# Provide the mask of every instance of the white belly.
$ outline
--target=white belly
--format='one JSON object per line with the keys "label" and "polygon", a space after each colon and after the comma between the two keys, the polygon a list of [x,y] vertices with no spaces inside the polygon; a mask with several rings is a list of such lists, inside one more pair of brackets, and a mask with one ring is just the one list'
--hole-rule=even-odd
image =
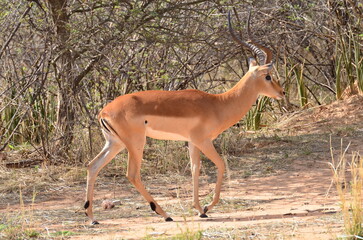
{"label": "white belly", "polygon": [[152,129],[147,127],[146,130],[146,136],[157,139],[164,140],[174,140],[185,141],[189,141],[190,139],[184,136],[177,133],[166,132],[155,130]]}
{"label": "white belly", "polygon": [[167,117],[151,116],[147,116],[146,119],[147,123],[145,123],[146,131],[146,136],[157,139],[164,140],[173,140],[186,141],[190,141],[190,137],[191,133],[197,124],[197,118],[183,118]]}

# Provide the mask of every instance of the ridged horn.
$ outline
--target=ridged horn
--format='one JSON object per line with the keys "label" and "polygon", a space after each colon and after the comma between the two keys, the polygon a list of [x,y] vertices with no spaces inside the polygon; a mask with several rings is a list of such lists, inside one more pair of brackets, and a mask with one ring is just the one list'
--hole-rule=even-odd
{"label": "ridged horn", "polygon": [[266,57],[264,61],[259,64],[263,65],[266,64],[271,63],[273,56],[272,50],[265,46],[261,43],[254,39],[252,33],[251,35],[250,26],[251,11],[249,11],[249,13],[247,23],[247,31],[249,39],[250,42],[259,48],[264,52]]}
{"label": "ridged horn", "polygon": [[250,29],[250,13],[249,13],[247,25],[247,29],[250,41],[251,42],[247,42],[240,39],[235,33],[232,27],[231,20],[231,15],[229,10],[228,15],[228,24],[229,30],[233,40],[240,45],[247,47],[256,54],[258,60],[260,65],[263,65],[271,62],[272,58],[272,51],[260,43],[259,43],[255,40],[251,38]]}

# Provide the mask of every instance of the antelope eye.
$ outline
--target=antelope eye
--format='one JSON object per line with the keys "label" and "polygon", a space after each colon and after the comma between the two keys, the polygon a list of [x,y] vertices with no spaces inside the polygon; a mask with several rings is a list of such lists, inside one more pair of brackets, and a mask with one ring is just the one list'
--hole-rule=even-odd
{"label": "antelope eye", "polygon": [[265,78],[266,80],[271,81],[271,79],[272,79],[270,75],[267,75]]}

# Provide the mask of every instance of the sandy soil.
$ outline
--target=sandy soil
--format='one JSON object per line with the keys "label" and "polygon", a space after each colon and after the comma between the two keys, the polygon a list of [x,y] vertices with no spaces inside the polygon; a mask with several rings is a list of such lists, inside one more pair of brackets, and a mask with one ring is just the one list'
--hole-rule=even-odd
{"label": "sandy soil", "polygon": [[[339,154],[342,138],[344,147],[350,142],[350,148],[348,152],[357,151],[363,152],[363,97],[354,96],[343,101],[302,111],[285,117],[277,125],[258,134],[241,133],[243,147],[241,156],[229,162],[230,178],[225,181],[220,203],[209,213],[206,219],[199,218],[191,207],[191,197],[192,189],[190,177],[161,175],[144,177],[145,185],[162,207],[172,215],[174,222],[166,222],[150,210],[148,205],[123,176],[113,178],[102,176],[98,179],[95,198],[95,215],[101,224],[94,226],[89,225],[82,209],[84,197],[84,182],[77,185],[55,185],[44,192],[38,192],[34,201],[30,190],[22,196],[24,204],[16,204],[19,200],[19,193],[2,194],[3,200],[0,204],[0,212],[8,221],[15,216],[25,219],[27,223],[26,227],[35,229],[41,233],[40,239],[168,239],[179,234],[186,235],[200,231],[203,239],[334,239],[343,233],[343,223],[330,168],[331,157],[330,148],[336,158]],[[202,201],[208,202],[213,192],[215,174],[207,175],[209,164],[205,165],[201,180],[201,188],[200,193]],[[109,210],[101,209],[100,204],[104,199],[121,200],[121,205]]]}

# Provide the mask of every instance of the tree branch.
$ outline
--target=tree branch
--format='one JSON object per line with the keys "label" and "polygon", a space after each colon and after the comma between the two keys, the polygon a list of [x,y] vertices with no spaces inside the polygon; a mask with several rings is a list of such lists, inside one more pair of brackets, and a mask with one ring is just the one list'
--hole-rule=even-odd
{"label": "tree branch", "polygon": [[7,47],[18,30],[22,22],[22,20],[29,12],[32,7],[33,4],[29,4],[27,8],[22,15],[19,20],[16,26],[10,35],[8,39],[2,47],[0,51],[0,58],[1,58]]}

